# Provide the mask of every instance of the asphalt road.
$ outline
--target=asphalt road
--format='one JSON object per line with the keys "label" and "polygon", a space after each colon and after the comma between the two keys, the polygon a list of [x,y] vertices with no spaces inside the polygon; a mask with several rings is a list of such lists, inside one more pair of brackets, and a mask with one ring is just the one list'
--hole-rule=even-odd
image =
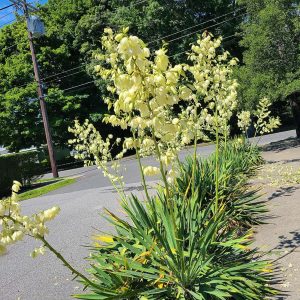
{"label": "asphalt road", "polygon": [[[77,269],[84,271],[88,266],[88,262],[84,259],[89,253],[88,246],[90,242],[90,237],[99,230],[108,232],[113,230],[100,215],[104,207],[116,213],[121,214],[117,195],[112,188],[108,180],[102,176],[100,171],[93,167],[89,167],[61,172],[60,176],[80,176],[76,183],[52,192],[44,196],[22,202],[22,209],[25,214],[30,214],[59,204],[61,211],[60,215],[53,221],[49,223],[50,233],[48,239]],[[0,300],[55,300],[72,299],[70,295],[81,292],[81,285],[73,281],[70,273],[51,252],[32,260],[29,255],[32,250],[41,244],[27,237],[24,241],[10,247],[8,253],[0,258]],[[127,192],[141,193],[140,181],[137,163],[133,158],[126,158],[123,163],[127,170],[124,174]],[[260,140],[259,144],[266,144],[296,136],[294,130],[265,136]],[[213,145],[198,147],[198,153],[203,156],[210,154],[215,149]],[[188,154],[190,150],[185,150],[180,154],[181,160]],[[153,158],[146,158],[145,163],[154,164]]]}

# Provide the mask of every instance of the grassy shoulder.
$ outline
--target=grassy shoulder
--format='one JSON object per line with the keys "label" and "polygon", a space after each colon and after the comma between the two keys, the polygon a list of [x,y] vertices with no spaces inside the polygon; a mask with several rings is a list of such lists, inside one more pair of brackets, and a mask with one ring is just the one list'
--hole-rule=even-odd
{"label": "grassy shoulder", "polygon": [[19,201],[21,201],[29,199],[38,197],[46,194],[50,192],[58,189],[76,182],[76,179],[72,178],[61,178],[57,180],[47,180],[39,181],[39,183],[46,183],[42,186],[37,188],[37,185],[33,185],[29,190],[22,192],[19,195]]}

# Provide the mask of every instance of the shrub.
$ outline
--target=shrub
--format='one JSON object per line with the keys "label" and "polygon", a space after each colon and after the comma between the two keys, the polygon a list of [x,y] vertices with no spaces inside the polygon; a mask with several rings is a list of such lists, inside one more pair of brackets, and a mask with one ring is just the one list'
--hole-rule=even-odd
{"label": "shrub", "polygon": [[264,201],[259,200],[258,190],[249,190],[247,182],[250,176],[252,176],[258,165],[262,163],[262,159],[258,148],[241,139],[236,139],[227,143],[226,147],[222,144],[218,158],[213,154],[206,158],[199,158],[195,164],[192,158],[188,157],[185,162],[181,163],[178,169],[179,174],[172,189],[181,195],[191,195],[193,188],[201,198],[202,206],[208,206],[216,197],[216,180],[218,180],[218,195],[220,204],[224,204],[226,209],[232,212],[231,218],[233,223],[237,222],[241,225],[247,227],[257,224],[262,223],[266,209]]}
{"label": "shrub", "polygon": [[145,207],[137,197],[133,196],[122,204],[128,216],[130,221],[125,221],[110,213],[108,220],[116,227],[117,234],[113,236],[96,236],[95,239],[106,243],[105,247],[95,244],[91,259],[92,267],[89,272],[94,276],[96,285],[92,289],[94,294],[76,295],[80,299],[225,299],[263,299],[274,294],[274,290],[267,285],[273,277],[268,261],[253,261],[253,251],[246,248],[250,245],[249,234],[238,237],[237,227],[228,229],[228,214],[222,205],[216,214],[211,214],[213,203],[203,208],[197,192],[187,199],[176,196],[170,201],[163,192],[159,192],[157,196],[152,197]]}
{"label": "shrub", "polygon": [[41,174],[40,170],[40,166],[38,162],[38,153],[35,151],[29,151],[27,152],[23,152],[12,154],[1,155],[0,158],[0,194],[4,195],[10,192],[11,187],[13,180],[18,180],[24,185],[28,185]]}
{"label": "shrub", "polygon": [[[55,147],[54,150],[55,157],[58,170],[66,170],[81,167],[83,166],[83,162],[79,161],[78,161],[70,154],[70,150],[67,148],[61,148]],[[45,174],[46,173],[51,172],[51,165],[49,157],[48,150],[46,146],[44,146],[39,149],[38,156],[39,157],[41,174]]]}

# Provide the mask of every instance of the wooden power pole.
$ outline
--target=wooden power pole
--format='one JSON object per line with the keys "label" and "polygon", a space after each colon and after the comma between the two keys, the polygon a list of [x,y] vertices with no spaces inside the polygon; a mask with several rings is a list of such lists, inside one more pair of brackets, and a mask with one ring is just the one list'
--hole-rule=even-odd
{"label": "wooden power pole", "polygon": [[54,151],[50,128],[47,111],[44,96],[42,82],[41,82],[39,69],[36,57],[32,33],[29,28],[29,14],[28,5],[26,0],[9,0],[13,3],[17,5],[21,5],[23,8],[24,14],[26,18],[28,35],[31,53],[34,71],[35,79],[38,85],[38,90],[37,88],[38,95],[44,127],[49,155],[52,172],[54,178],[58,178],[58,173]]}

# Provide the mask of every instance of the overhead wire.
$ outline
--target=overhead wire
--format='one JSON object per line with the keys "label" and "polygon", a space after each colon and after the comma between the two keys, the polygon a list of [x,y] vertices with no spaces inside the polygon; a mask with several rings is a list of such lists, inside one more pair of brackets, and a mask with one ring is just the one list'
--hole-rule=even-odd
{"label": "overhead wire", "polygon": [[79,66],[68,69],[61,72],[50,75],[46,77],[41,78],[42,81],[56,76],[59,75],[66,73],[70,71],[75,70],[87,65],[88,64],[84,64],[84,63],[80,65]]}
{"label": "overhead wire", "polygon": [[[79,73],[83,71],[83,70],[72,73],[65,76],[60,77],[56,79],[48,81],[44,81],[46,80],[66,73],[70,71],[76,70],[83,67],[89,65],[85,63],[84,63],[80,65],[63,71],[58,73],[53,74],[42,78],[41,80],[44,84],[57,81],[62,79]],[[242,9],[238,9],[238,10],[231,11],[231,12],[214,18],[193,26],[191,26],[177,32],[167,35],[155,40],[149,42],[148,44],[151,44],[167,37],[169,37],[185,31],[205,24],[221,18],[222,17],[226,16],[241,10]],[[198,33],[200,31],[204,31],[208,29],[209,28],[215,27],[219,25],[227,22],[233,19],[247,14],[245,13],[242,14],[234,16],[231,18],[224,20],[220,22],[198,30],[178,37],[167,41],[167,43],[170,43],[187,36]],[[93,81],[89,81],[89,82],[63,90],[64,91],[66,91],[74,89],[78,87],[92,83]],[[187,52],[185,51],[169,56],[172,57],[182,54]],[[148,0],[144,0],[134,4],[135,5],[137,5],[147,1]],[[27,85],[31,83],[29,83],[15,87],[14,88],[26,86]],[[230,37],[232,36],[230,36],[223,39],[224,40]],[[16,45],[13,45],[8,48],[10,48]]]}
{"label": "overhead wire", "polygon": [[143,3],[149,1],[147,0],[143,0],[136,3],[132,3],[134,4],[131,6],[135,6]]}
{"label": "overhead wire", "polygon": [[205,21],[201,23],[191,26],[181,30],[164,36],[149,42],[148,44],[151,44],[162,40],[166,38],[170,37],[179,33],[184,32],[190,29],[193,29],[197,27],[208,23],[219,19],[223,17],[239,11],[245,8],[243,8],[242,6],[242,8],[234,10],[230,12],[219,16]]}
{"label": "overhead wire", "polygon": [[[80,88],[88,85],[95,82],[94,81],[93,79],[92,81],[90,81],[77,85],[69,87],[70,88],[63,89],[60,91],[68,93],[70,91],[80,87]],[[47,95],[42,96],[45,98],[50,97]]]}
{"label": "overhead wire", "polygon": [[[87,66],[87,64],[83,63],[82,65],[66,70],[62,72],[58,73],[42,78],[42,80],[48,79],[49,78],[54,77],[58,75],[63,74],[70,71],[77,69],[83,66]],[[207,27],[204,29],[203,28],[198,30],[198,31],[193,32],[188,34],[191,35],[195,33],[197,33],[202,30],[205,30],[208,28],[214,27],[226,22],[230,19],[223,21],[219,23],[214,24],[209,27]],[[185,37],[185,35],[184,35],[182,36],[181,36],[176,39],[168,41],[168,43],[172,42],[183,37]],[[217,17],[202,23],[200,24],[203,24],[216,19],[220,17]],[[150,44],[158,40],[154,40],[149,42],[146,44]],[[181,32],[185,31],[188,29],[190,29],[190,27],[189,27],[185,29],[180,31]],[[237,17],[238,16],[234,16],[232,19]],[[180,32],[177,32],[173,34],[176,34]],[[166,37],[167,36],[161,38],[161,39]],[[233,13],[234,11],[230,12]],[[224,14],[223,16],[225,16]]]}
{"label": "overhead wire", "polygon": [[4,10],[13,6],[15,5],[13,4],[9,4],[11,5],[8,5],[4,7],[0,8],[0,11]]}
{"label": "overhead wire", "polygon": [[[189,52],[186,50],[181,52],[168,56],[169,58],[177,56],[182,54],[186,54]],[[222,38],[222,42],[232,37],[237,37],[236,34],[235,34],[228,36],[224,38]]]}
{"label": "overhead wire", "polygon": [[[66,92],[67,91],[73,90],[79,87],[85,86],[89,84],[94,83],[94,80],[90,81],[89,81],[85,83],[84,83],[64,89],[62,91]],[[232,37],[237,37],[236,34],[235,34],[228,36],[222,39],[222,41],[224,41]],[[169,58],[178,55],[183,54],[188,52],[186,51],[182,51],[184,52],[177,53],[173,55],[169,56]]]}
{"label": "overhead wire", "polygon": [[90,81],[89,81],[78,85],[67,88],[62,90],[63,91],[65,92],[76,88],[79,87],[84,86],[88,84],[94,83],[94,80]]}
{"label": "overhead wire", "polygon": [[[6,25],[7,25],[16,20],[18,21],[19,20],[15,18],[15,19],[12,20],[5,23],[0,24],[1,25],[0,29]],[[16,11],[12,11],[7,14],[0,17],[0,19],[4,18],[9,15],[15,13],[16,13],[17,10],[16,8]],[[22,18],[26,19],[25,18],[25,16],[21,16],[19,15],[20,20]],[[15,4],[12,4],[7,7],[7,8],[10,7],[15,6]],[[34,2],[28,2],[30,3],[26,3],[29,5],[30,5]],[[34,10],[36,11],[40,10],[38,9]],[[1,12],[1,8],[0,10]]]}
{"label": "overhead wire", "polygon": [[[19,21],[22,20],[22,21],[26,18],[23,16],[18,16],[18,18],[15,17],[15,18],[5,23],[2,23],[0,29],[0,30],[5,26],[9,24],[10,24],[15,21]],[[17,42],[16,44],[18,44]]]}
{"label": "overhead wire", "polygon": [[[71,73],[53,80],[48,81],[44,81],[45,79],[54,77],[58,75],[63,74],[69,71],[77,69],[81,67],[82,67],[82,65],[80,66],[77,67],[49,76],[42,79],[41,80],[43,84],[45,84],[53,82],[75,75],[84,71],[84,70],[79,71]],[[63,90],[61,91],[67,91],[72,90],[78,87],[85,85],[90,84],[95,81],[89,81],[89,82],[74,86],[71,87]],[[187,50],[181,52],[173,54],[174,55],[169,56],[169,58],[180,55],[188,52],[187,51]],[[22,85],[20,85],[8,90],[9,91],[15,88],[19,88],[25,86],[26,86],[31,83],[34,83],[34,81],[30,82]],[[237,35],[233,34],[224,38],[223,39],[222,41],[226,40],[231,37],[235,36]],[[83,64],[83,65],[87,65],[88,64]]]}
{"label": "overhead wire", "polygon": [[10,12],[4,15],[0,16],[0,19],[2,19],[10,15],[11,14],[16,13],[13,11]]}
{"label": "overhead wire", "polygon": [[64,76],[48,81],[43,81],[44,84],[52,83],[53,82],[60,81],[61,79],[69,77],[80,73],[85,71],[84,69]]}
{"label": "overhead wire", "polygon": [[182,38],[185,37],[198,33],[201,31],[206,31],[207,29],[215,27],[219,25],[227,22],[238,17],[246,15],[248,13],[245,13],[238,15],[223,21],[206,27],[204,28],[202,28],[198,30],[181,36],[165,42],[170,43],[177,40]]}
{"label": "overhead wire", "polygon": [[6,22],[1,24],[1,25],[0,29],[4,27],[9,24],[10,24],[15,21],[16,21],[16,19],[12,19],[12,20]]}

